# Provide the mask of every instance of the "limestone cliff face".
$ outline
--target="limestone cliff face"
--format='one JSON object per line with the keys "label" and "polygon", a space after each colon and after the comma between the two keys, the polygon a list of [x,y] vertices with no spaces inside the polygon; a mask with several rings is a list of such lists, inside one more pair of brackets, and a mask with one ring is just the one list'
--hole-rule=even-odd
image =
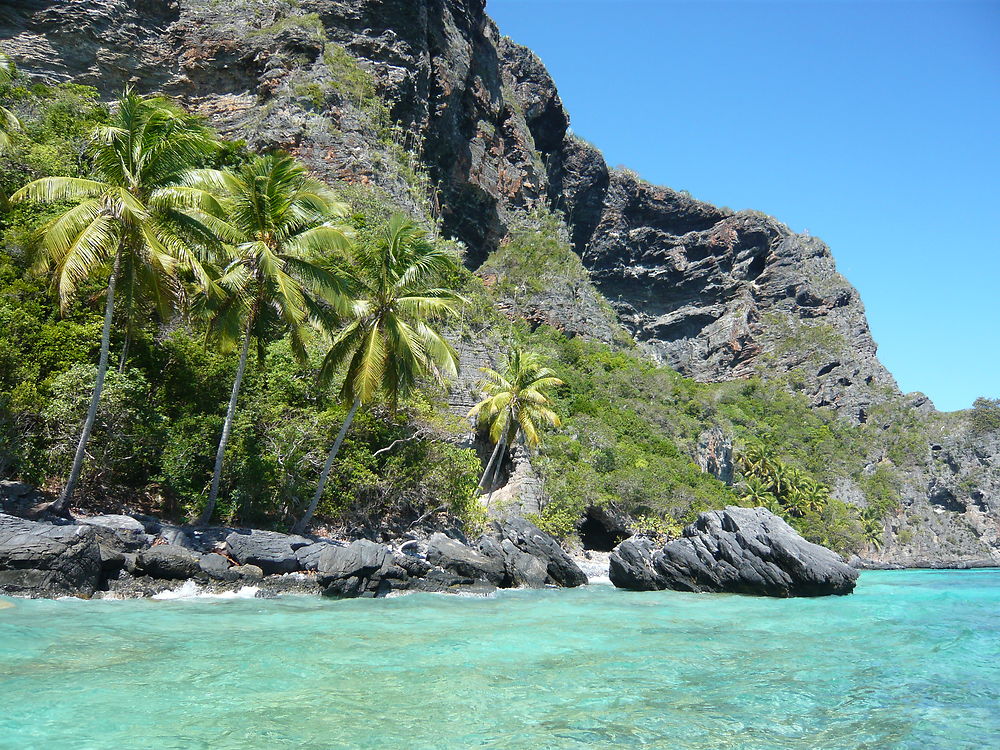
{"label": "limestone cliff face", "polygon": [[[0,5],[0,44],[31,77],[91,84],[109,98],[127,84],[172,95],[207,117],[226,136],[245,139],[254,148],[277,146],[292,151],[327,179],[375,185],[412,212],[439,217],[445,232],[466,242],[468,263],[476,266],[502,241],[514,212],[544,204],[565,213],[572,243],[623,325],[653,357],[698,380],[715,381],[759,375],[782,379],[817,405],[835,409],[848,420],[866,422],[874,404],[901,398],[895,382],[879,361],[858,293],[837,271],[829,249],[818,239],[796,233],[759,212],[729,212],[607,166],[598,150],[574,137],[554,83],[536,54],[502,36],[486,14],[484,0],[25,0]],[[883,557],[914,560],[926,553],[955,559],[1000,558],[1000,481],[996,441],[968,435],[955,423],[928,449],[924,467],[907,478],[904,508],[892,529]],[[915,396],[906,407],[933,416],[933,406]],[[551,314],[574,321],[579,311],[562,314],[555,305]]]}

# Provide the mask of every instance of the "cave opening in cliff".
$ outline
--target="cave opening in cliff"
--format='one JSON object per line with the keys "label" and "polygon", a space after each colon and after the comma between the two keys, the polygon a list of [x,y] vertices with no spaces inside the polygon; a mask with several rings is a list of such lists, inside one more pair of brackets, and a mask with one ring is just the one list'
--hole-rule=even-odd
{"label": "cave opening in cliff", "polygon": [[614,549],[616,545],[627,536],[607,527],[603,521],[595,516],[593,511],[589,511],[579,529],[579,535],[585,550],[608,552]]}

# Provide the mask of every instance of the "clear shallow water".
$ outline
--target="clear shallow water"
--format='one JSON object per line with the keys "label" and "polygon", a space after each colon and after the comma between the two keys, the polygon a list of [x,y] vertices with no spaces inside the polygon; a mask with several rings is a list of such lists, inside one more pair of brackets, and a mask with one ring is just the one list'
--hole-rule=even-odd
{"label": "clear shallow water", "polygon": [[8,600],[14,607],[0,609],[0,748],[100,748],[269,749],[276,748],[565,748],[648,747],[674,750],[896,748],[956,750],[1000,747],[1000,571],[867,572],[852,597],[805,600],[780,600],[674,593],[632,593],[598,585],[570,591],[512,591],[488,599],[419,595],[383,600],[332,601],[315,598],[138,601]]}

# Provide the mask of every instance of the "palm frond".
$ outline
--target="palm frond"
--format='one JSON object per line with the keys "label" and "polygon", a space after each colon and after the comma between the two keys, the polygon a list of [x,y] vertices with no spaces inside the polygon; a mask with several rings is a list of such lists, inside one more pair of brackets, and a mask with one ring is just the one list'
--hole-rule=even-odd
{"label": "palm frond", "polygon": [[44,177],[29,183],[13,193],[10,197],[11,202],[31,201],[44,203],[80,201],[90,198],[96,198],[107,192],[113,190],[113,186],[99,181],[79,178],[63,177]]}

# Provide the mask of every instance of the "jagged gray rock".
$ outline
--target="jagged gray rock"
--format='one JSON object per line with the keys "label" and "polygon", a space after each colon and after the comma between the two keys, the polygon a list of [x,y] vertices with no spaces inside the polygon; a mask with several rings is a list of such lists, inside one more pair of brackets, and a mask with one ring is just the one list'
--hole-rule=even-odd
{"label": "jagged gray rock", "polygon": [[506,570],[503,561],[486,555],[464,544],[441,533],[435,533],[429,538],[426,559],[430,564],[439,566],[460,576],[486,581],[497,586],[502,585],[506,576]]}
{"label": "jagged gray rock", "polygon": [[723,510],[702,513],[694,523],[685,528],[683,538],[669,542],[658,551],[646,539],[631,539],[621,543],[610,558],[610,579],[617,587],[639,590],[670,589],[683,591],[739,593],[779,597],[841,595],[853,592],[858,574],[835,553],[821,546],[806,541],[784,521],[763,508],[743,508],[730,506]]}
{"label": "jagged gray rock", "polygon": [[392,563],[392,555],[389,549],[384,545],[363,539],[352,542],[349,546],[343,547],[332,546],[322,552],[318,562],[318,579],[325,595],[345,597],[372,596],[385,593],[389,587],[382,585],[382,574]]}
{"label": "jagged gray rock", "polygon": [[92,595],[100,583],[102,561],[96,533],[92,527],[76,525],[55,525],[30,521],[0,513],[0,589],[3,593],[33,596]]}
{"label": "jagged gray rock", "polygon": [[492,522],[490,530],[483,536],[492,539],[492,544],[481,539],[479,547],[481,552],[492,551],[499,547],[505,559],[512,560],[511,578],[523,580],[527,586],[537,581],[536,566],[514,554],[519,552],[539,560],[546,572],[545,583],[566,587],[576,587],[587,583],[587,576],[552,537],[539,529],[535,525],[523,518],[512,518]]}
{"label": "jagged gray rock", "polygon": [[95,527],[102,536],[127,551],[133,551],[149,545],[151,539],[140,522],[130,516],[111,514],[105,515],[77,518],[79,524]]}
{"label": "jagged gray rock", "polygon": [[276,532],[252,529],[233,531],[224,539],[234,559],[241,564],[252,564],[261,568],[265,574],[279,574],[299,570],[301,566],[296,550],[312,545],[312,540],[300,536],[283,534]]}
{"label": "jagged gray rock", "polygon": [[324,550],[331,546],[341,547],[346,545],[343,543],[330,540],[322,539],[305,546],[296,548],[295,553],[300,570],[313,571],[318,569],[319,558]]}

